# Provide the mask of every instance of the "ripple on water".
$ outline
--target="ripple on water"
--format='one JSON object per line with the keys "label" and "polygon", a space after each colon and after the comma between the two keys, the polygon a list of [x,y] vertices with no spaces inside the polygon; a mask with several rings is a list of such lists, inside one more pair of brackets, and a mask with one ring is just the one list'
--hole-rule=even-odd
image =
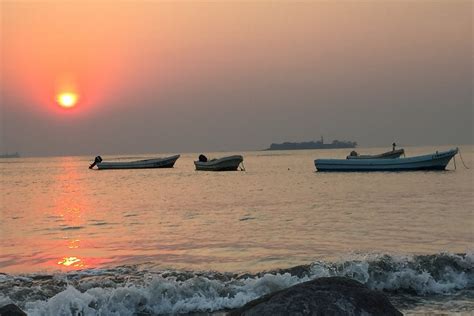
{"label": "ripple on water", "polygon": [[85,228],[84,226],[65,226],[67,227],[63,227],[59,230],[66,231],[75,230],[79,230]]}
{"label": "ripple on water", "polygon": [[105,221],[98,221],[90,224],[90,225],[96,226],[101,226],[107,225],[111,224]]}
{"label": "ripple on water", "polygon": [[250,216],[246,217],[243,217],[238,220],[240,221],[246,221],[255,219],[255,217],[251,217]]}

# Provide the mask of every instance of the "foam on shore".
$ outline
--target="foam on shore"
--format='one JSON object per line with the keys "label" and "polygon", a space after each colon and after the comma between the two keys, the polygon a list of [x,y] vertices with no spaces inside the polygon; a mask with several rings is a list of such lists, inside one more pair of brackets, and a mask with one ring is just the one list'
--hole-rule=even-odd
{"label": "foam on shore", "polygon": [[96,269],[54,274],[0,275],[0,306],[13,302],[22,308],[30,315],[76,315],[80,312],[86,315],[132,315],[138,312],[153,314],[208,312],[237,308],[258,297],[315,278],[327,276],[342,276],[351,278],[367,285],[371,288],[391,293],[428,297],[434,295],[457,295],[461,292],[471,295],[474,290],[474,253],[466,254],[441,254],[405,257],[398,257],[386,255],[375,256],[362,260],[351,260],[333,263],[321,262],[285,269],[249,274],[163,270],[159,271],[151,271],[139,265],[124,266],[107,269]]}

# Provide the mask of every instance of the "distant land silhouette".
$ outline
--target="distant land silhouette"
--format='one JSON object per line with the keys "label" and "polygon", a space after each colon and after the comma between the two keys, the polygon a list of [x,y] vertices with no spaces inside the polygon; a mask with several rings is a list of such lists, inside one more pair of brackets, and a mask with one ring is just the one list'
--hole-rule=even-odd
{"label": "distant land silhouette", "polygon": [[345,148],[355,148],[358,142],[333,140],[332,143],[325,143],[322,136],[320,141],[298,142],[286,142],[279,144],[273,142],[267,150],[292,150],[315,149],[324,149]]}
{"label": "distant land silhouette", "polygon": [[0,158],[19,158],[20,156],[18,152],[17,152],[10,154],[8,153],[4,154],[0,154]]}

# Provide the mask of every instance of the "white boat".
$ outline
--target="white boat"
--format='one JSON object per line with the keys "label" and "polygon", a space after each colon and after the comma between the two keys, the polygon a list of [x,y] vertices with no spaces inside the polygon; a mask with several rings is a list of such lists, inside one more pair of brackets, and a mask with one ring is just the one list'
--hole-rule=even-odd
{"label": "white boat", "polygon": [[194,161],[195,166],[196,170],[205,171],[236,171],[241,163],[243,162],[243,157],[240,155],[232,155],[234,156],[221,157],[223,158],[208,160],[210,161]]}
{"label": "white boat", "polygon": [[134,169],[157,168],[172,168],[177,160],[181,155],[175,155],[168,157],[142,160],[123,162],[102,162],[102,158],[100,156],[96,157],[95,162],[88,168],[92,169],[96,165],[99,170],[114,169]]}
{"label": "white boat", "polygon": [[382,159],[395,158],[399,158],[400,156],[405,154],[404,149],[398,149],[390,151],[379,154],[373,155],[359,155],[357,152],[353,151],[345,158],[350,159]]}
{"label": "white boat", "polygon": [[405,171],[428,170],[444,170],[449,162],[458,152],[458,147],[444,152],[438,152],[431,154],[406,158],[374,159],[317,159],[314,161],[316,169],[319,171],[337,171],[341,172],[358,171]]}

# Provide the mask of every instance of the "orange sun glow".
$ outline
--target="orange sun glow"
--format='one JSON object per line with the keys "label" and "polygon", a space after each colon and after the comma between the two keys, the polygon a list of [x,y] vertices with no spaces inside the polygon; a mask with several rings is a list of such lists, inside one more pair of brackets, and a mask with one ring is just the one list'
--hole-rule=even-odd
{"label": "orange sun glow", "polygon": [[77,102],[78,98],[77,94],[69,92],[64,92],[66,93],[62,93],[57,96],[57,101],[60,106],[64,108],[71,108],[75,106]]}

